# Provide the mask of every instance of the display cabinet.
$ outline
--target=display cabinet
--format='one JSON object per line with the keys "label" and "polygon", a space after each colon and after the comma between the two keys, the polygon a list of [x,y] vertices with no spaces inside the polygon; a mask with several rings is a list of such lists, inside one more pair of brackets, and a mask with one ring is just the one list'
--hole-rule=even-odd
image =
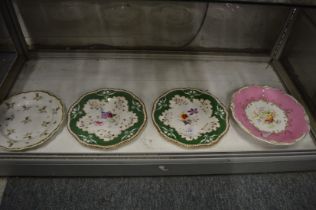
{"label": "display cabinet", "polygon": [[[315,140],[316,98],[315,74],[316,54],[316,2],[311,0],[290,0],[190,1],[112,1],[90,0],[59,0],[55,1],[41,0],[2,0],[1,4],[0,29],[0,64],[1,100],[18,93],[37,90],[47,91],[59,97],[67,111],[76,100],[85,93],[102,88],[122,89],[133,92],[143,101],[147,114],[146,127],[138,137],[126,145],[113,149],[90,148],[80,144],[68,130],[66,124],[48,141],[38,147],[23,151],[14,151],[0,150],[0,175],[7,176],[130,176],[153,175],[189,175],[212,174],[255,173],[316,170],[316,150]],[[229,130],[215,145],[196,148],[184,148],[165,140],[156,129],[152,120],[152,110],[156,99],[165,92],[177,88],[195,88],[207,91],[216,96],[228,110],[229,120]],[[264,85],[281,89],[294,96],[304,107],[310,121],[310,131],[303,139],[292,145],[273,145],[258,141],[241,129],[232,117],[230,106],[232,94],[239,88],[250,85]]]}

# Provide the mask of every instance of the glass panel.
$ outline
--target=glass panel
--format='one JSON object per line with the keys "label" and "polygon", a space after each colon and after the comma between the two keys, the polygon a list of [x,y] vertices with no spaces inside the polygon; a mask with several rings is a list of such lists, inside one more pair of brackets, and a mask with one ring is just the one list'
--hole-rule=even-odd
{"label": "glass panel", "polygon": [[316,119],[316,73],[315,75],[316,57],[316,9],[306,9],[301,12],[295,25],[287,46],[285,54],[283,57],[283,61],[289,71],[289,73],[296,84],[305,98],[307,103],[312,111],[315,119]]}
{"label": "glass panel", "polygon": [[2,16],[1,11],[0,12],[0,52],[14,52],[15,50],[13,43],[8,32]]}
{"label": "glass panel", "polygon": [[15,60],[16,56],[15,50],[14,46],[7,29],[0,9],[0,85],[3,81],[3,80],[10,69]]}
{"label": "glass panel", "polygon": [[30,48],[35,49],[147,49],[195,50],[199,51],[203,50],[238,51],[269,53],[276,39],[289,12],[289,7],[277,6],[214,3],[200,2],[158,1],[114,1],[92,0],[70,0],[45,1],[31,0],[27,1],[16,0],[16,7],[20,17],[20,22],[23,27],[24,34]]}

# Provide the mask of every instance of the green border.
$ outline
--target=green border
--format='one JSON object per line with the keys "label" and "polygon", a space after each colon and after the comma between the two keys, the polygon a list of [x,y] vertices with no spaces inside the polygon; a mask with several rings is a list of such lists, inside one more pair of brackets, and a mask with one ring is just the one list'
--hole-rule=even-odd
{"label": "green border", "polygon": [[[101,148],[110,148],[127,142],[136,137],[143,128],[145,124],[147,119],[146,115],[145,106],[142,101],[130,92],[124,90],[118,89],[107,89],[101,89],[94,91],[88,93],[82,96],[79,100],[75,102],[69,110],[68,115],[68,128],[69,130],[79,142],[89,146]],[[138,118],[138,122],[129,128],[125,130],[120,134],[112,140],[108,141],[103,140],[94,134],[82,130],[76,126],[77,121],[86,114],[83,110],[83,108],[88,101],[92,99],[105,100],[117,96],[121,96],[125,98],[128,102],[128,110],[136,114]]]}
{"label": "green border", "polygon": [[[214,97],[209,93],[198,89],[190,88],[184,88],[182,89],[177,89],[171,90],[161,96],[155,101],[152,116],[154,123],[158,130],[163,136],[172,141],[186,147],[203,146],[210,145],[215,143],[227,132],[229,125],[228,117],[228,113],[222,103]],[[159,120],[159,116],[166,110],[170,109],[170,100],[176,95],[182,96],[190,99],[191,102],[194,99],[202,99],[209,100],[213,108],[213,115],[211,116],[216,116],[218,119],[221,127],[214,131],[202,134],[197,140],[188,141],[180,135],[178,133],[175,129],[165,124]]]}

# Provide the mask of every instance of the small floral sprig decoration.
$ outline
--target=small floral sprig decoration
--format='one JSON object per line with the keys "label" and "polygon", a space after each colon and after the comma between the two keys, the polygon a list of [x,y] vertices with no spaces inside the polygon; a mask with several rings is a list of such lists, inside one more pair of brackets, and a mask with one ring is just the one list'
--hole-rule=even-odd
{"label": "small floral sprig decoration", "polygon": [[87,135],[78,135],[81,139],[87,143],[97,144],[97,141],[95,140],[93,135],[89,134]]}
{"label": "small floral sprig decoration", "polygon": [[192,100],[196,97],[200,95],[201,95],[198,91],[194,90],[186,90],[185,89],[184,94],[188,96],[190,100]]}
{"label": "small floral sprig decoration", "polygon": [[135,134],[138,129],[136,128],[133,129],[129,131],[127,130],[123,132],[123,136],[120,138],[123,140],[129,139],[131,137]]}
{"label": "small floral sprig decoration", "polygon": [[74,107],[71,113],[71,117],[73,118],[77,118],[78,116],[83,114],[83,113],[80,108],[80,105],[78,105]]}
{"label": "small floral sprig decoration", "polygon": [[214,135],[209,134],[208,135],[204,135],[204,138],[199,142],[202,143],[206,143],[206,144],[211,142],[212,141],[217,138],[217,135],[213,134]]}
{"label": "small floral sprig decoration", "polygon": [[176,138],[176,134],[175,136],[174,131],[172,128],[169,128],[165,126],[161,127],[162,130],[164,134],[165,134],[169,137],[172,138]]}
{"label": "small floral sprig decoration", "polygon": [[157,104],[156,110],[159,110],[164,108],[168,106],[167,102],[166,104],[167,98],[165,97],[161,99],[160,99],[158,103]]}
{"label": "small floral sprig decoration", "polygon": [[140,103],[136,101],[132,100],[132,104],[131,109],[133,110],[142,111],[142,107]]}
{"label": "small floral sprig decoration", "polygon": [[98,96],[102,96],[105,101],[106,101],[113,95],[114,95],[115,92],[111,90],[103,90],[97,93]]}
{"label": "small floral sprig decoration", "polygon": [[221,107],[217,105],[216,108],[216,110],[215,115],[219,116],[221,119],[225,120],[226,113],[224,109]]}

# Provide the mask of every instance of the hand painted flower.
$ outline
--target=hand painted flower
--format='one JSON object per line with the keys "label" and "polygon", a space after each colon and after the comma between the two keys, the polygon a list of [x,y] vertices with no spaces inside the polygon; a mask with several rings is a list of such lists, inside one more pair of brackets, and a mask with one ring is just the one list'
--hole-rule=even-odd
{"label": "hand painted flower", "polygon": [[104,119],[112,118],[116,115],[111,113],[112,112],[103,112],[102,110],[101,114],[101,118]]}
{"label": "hand painted flower", "polygon": [[198,112],[197,108],[192,109],[194,108],[192,108],[187,112],[191,115],[199,113]]}
{"label": "hand painted flower", "polygon": [[95,121],[95,125],[98,126],[102,126],[104,123],[105,122],[99,121]]}
{"label": "hand painted flower", "polygon": [[186,113],[182,113],[180,116],[181,121],[182,120],[185,120],[189,117]]}
{"label": "hand painted flower", "polygon": [[267,111],[266,116],[265,122],[270,124],[271,123],[275,122],[274,121],[275,113],[273,112],[268,112]]}

